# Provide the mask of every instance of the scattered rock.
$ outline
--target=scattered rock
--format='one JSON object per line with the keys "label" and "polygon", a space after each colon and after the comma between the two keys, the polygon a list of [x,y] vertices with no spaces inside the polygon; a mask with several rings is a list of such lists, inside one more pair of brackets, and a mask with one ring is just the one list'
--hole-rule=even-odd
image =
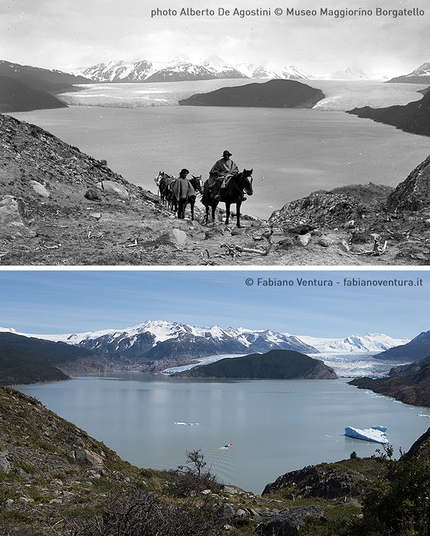
{"label": "scattered rock", "polygon": [[6,451],[2,451],[1,453],[0,451],[0,471],[1,471],[7,474],[11,471],[11,465],[7,457],[7,453]]}
{"label": "scattered rock", "polygon": [[102,198],[101,197],[99,192],[93,188],[89,188],[84,195],[85,198],[91,201],[101,201]]}
{"label": "scattered rock", "polygon": [[350,251],[350,247],[346,241],[346,240],[342,239],[340,243],[340,247],[343,251],[348,252]]}
{"label": "scattered rock", "polygon": [[32,188],[33,186],[34,191],[43,197],[50,197],[50,193],[49,192],[44,185],[36,181],[32,180],[31,182]]}
{"label": "scattered rock", "polygon": [[326,520],[323,512],[318,506],[307,506],[287,511],[289,510],[284,510],[277,516],[261,524],[259,528],[259,531],[262,536],[272,536],[275,534],[278,536],[298,536],[302,527],[304,526],[307,518],[313,518],[322,521]]}
{"label": "scattered rock", "polygon": [[77,448],[74,453],[76,461],[81,465],[89,465],[94,468],[98,469],[102,469],[104,464],[103,458],[99,455],[91,451],[81,448]]}
{"label": "scattered rock", "polygon": [[296,242],[301,246],[306,247],[309,243],[311,239],[311,234],[309,233],[305,234],[296,236]]}
{"label": "scattered rock", "polygon": [[0,201],[0,236],[9,238],[22,237],[28,237],[33,235],[33,234],[24,222],[21,212],[23,211],[22,204],[14,196],[6,195]]}
{"label": "scattered rock", "polygon": [[112,194],[123,200],[129,200],[129,193],[127,189],[124,185],[109,180],[105,180],[95,186],[106,193]]}
{"label": "scattered rock", "polygon": [[[400,190],[374,184],[346,186],[332,190],[315,192],[304,198],[286,204],[265,222],[243,214],[241,230],[224,224],[225,212],[222,203],[216,211],[216,223],[206,224],[204,206],[197,202],[195,220],[191,223],[188,206],[185,220],[179,221],[174,213],[158,199],[158,195],[126,181],[107,167],[106,161],[98,161],[40,128],[0,114],[0,130],[2,149],[0,157],[0,265],[159,265],[190,266],[207,265],[228,266],[268,265],[272,266],[375,265],[375,254],[379,265],[427,265],[430,239],[430,204],[427,180],[430,158],[418,166]],[[18,209],[6,215],[2,196],[10,196],[18,201]],[[97,212],[92,212],[88,205],[97,202]],[[380,236],[376,251],[373,232]],[[391,206],[387,207],[388,196],[393,193]]]}
{"label": "scattered rock", "polygon": [[395,189],[388,197],[387,206],[390,211],[408,210],[413,211],[417,211],[430,206],[430,156],[417,167],[413,170],[405,180],[398,185]]}
{"label": "scattered rock", "polygon": [[329,247],[332,243],[331,237],[323,236],[318,239],[318,244],[323,247]]}

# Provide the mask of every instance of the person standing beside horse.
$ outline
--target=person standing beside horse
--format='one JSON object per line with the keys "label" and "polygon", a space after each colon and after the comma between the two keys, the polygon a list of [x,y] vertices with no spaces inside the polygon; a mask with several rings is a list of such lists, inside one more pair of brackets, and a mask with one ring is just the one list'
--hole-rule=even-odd
{"label": "person standing beside horse", "polygon": [[224,150],[222,158],[213,165],[209,173],[208,188],[213,191],[213,197],[217,200],[221,200],[222,193],[226,186],[227,179],[233,175],[237,174],[239,171],[238,166],[229,158],[233,155],[228,150]]}
{"label": "person standing beside horse", "polygon": [[196,192],[187,177],[190,172],[186,169],[182,169],[179,174],[179,176],[172,185],[172,189],[178,203],[178,219],[185,219],[185,210],[187,202],[189,196],[196,196]]}

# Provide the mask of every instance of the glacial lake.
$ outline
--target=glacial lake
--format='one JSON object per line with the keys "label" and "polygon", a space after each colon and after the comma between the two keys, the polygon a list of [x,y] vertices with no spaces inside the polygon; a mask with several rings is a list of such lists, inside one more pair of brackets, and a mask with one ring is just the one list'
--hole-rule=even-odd
{"label": "glacial lake", "polygon": [[[177,106],[177,99],[199,91],[215,89],[227,81],[208,81],[199,83],[121,84],[86,85],[82,92],[67,94],[71,105],[66,109],[13,113],[13,117],[38,125],[95,158],[107,160],[108,166],[128,180],[156,193],[155,178],[160,170],[176,176],[183,167],[206,180],[209,170],[225,148],[233,153],[232,158],[240,168],[253,168],[254,195],[245,202],[241,211],[265,219],[286,203],[319,190],[330,190],[338,186],[373,183],[396,186],[406,178],[413,169],[430,154],[428,137],[401,132],[392,127],[348,114],[344,110],[367,105],[378,107],[407,103],[422,98],[417,91],[427,86],[410,84],[385,84],[373,81],[363,82],[308,81],[309,85],[322,89],[328,97],[312,110],[256,108],[197,107]],[[196,206],[203,208],[199,201]]]}
{"label": "glacial lake", "polygon": [[[345,378],[334,380],[295,380],[219,381],[180,379],[162,375],[118,374],[107,377],[78,377],[69,381],[16,387],[21,391],[38,399],[49,409],[81,428],[136,466],[160,469],[174,469],[186,462],[186,451],[201,450],[210,469],[223,481],[260,495],[265,485],[285,473],[308,465],[345,459],[354,451],[361,457],[373,455],[382,445],[344,437],[344,426],[368,428],[374,425],[388,426],[387,436],[397,458],[400,450],[406,451],[430,427],[430,409],[415,407],[348,385]],[[228,443],[232,443],[232,448],[223,448]]]}

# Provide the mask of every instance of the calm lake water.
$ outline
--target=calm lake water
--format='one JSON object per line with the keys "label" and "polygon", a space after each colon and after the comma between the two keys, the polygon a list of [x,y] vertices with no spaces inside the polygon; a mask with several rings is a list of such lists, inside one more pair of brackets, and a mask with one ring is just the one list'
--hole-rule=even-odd
{"label": "calm lake water", "polygon": [[99,159],[106,159],[110,168],[132,182],[156,193],[154,179],[160,170],[175,175],[184,167],[206,179],[213,164],[227,147],[233,154],[233,159],[240,168],[254,168],[254,195],[245,202],[243,212],[265,218],[288,202],[320,189],[329,190],[342,185],[375,183],[396,186],[421,162],[430,154],[430,143],[427,137],[404,133],[390,126],[379,124],[347,114],[343,110],[367,104],[388,105],[393,102],[401,104],[420,98],[416,91],[420,86],[412,88],[405,84],[359,83],[328,83],[320,85],[329,97],[313,110],[250,108],[196,107],[165,105],[126,107],[139,98],[166,101],[181,93],[178,84],[160,84],[155,88],[140,84],[93,85],[83,92],[72,94],[74,100],[82,103],[65,109],[16,113],[10,115],[42,127],[84,152]]}
{"label": "calm lake water", "polygon": [[[430,409],[409,406],[348,385],[346,379],[332,380],[209,381],[187,380],[162,376],[118,375],[114,377],[80,377],[70,381],[17,387],[23,392],[37,398],[48,408],[85,430],[136,466],[160,469],[174,469],[186,462],[186,451],[201,449],[213,472],[225,483],[230,483],[260,494],[265,485],[286,472],[312,464],[346,459],[354,450],[360,457],[371,456],[380,445],[343,436],[345,426],[367,428],[376,425],[388,426],[388,437],[398,457],[400,447],[405,452],[430,425]],[[228,443],[234,444],[230,449],[221,448]]]}

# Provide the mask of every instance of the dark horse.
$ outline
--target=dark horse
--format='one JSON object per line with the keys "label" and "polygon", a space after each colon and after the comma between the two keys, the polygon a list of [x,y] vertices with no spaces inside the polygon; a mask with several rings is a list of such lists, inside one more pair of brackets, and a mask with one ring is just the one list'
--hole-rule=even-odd
{"label": "dark horse", "polygon": [[244,196],[244,190],[248,196],[253,195],[252,180],[252,175],[253,169],[249,170],[244,169],[244,171],[234,175],[228,181],[226,189],[221,195],[221,199],[219,200],[214,198],[207,181],[205,183],[203,193],[202,202],[206,207],[206,223],[208,223],[209,215],[209,207],[212,207],[212,222],[215,222],[215,212],[219,201],[225,202],[226,208],[226,218],[225,225],[229,224],[230,210],[231,205],[235,203],[236,205],[236,213],[237,227],[241,227],[240,222],[240,209]]}
{"label": "dark horse", "polygon": [[164,172],[160,171],[158,175],[154,180],[158,186],[160,202],[165,205],[173,211],[177,212],[177,201],[173,193],[172,187],[172,183],[175,181],[175,177]]}
{"label": "dark horse", "polygon": [[160,200],[162,204],[168,204],[169,186],[174,177],[162,171],[160,171],[158,175],[154,180],[158,186],[159,196]]}

